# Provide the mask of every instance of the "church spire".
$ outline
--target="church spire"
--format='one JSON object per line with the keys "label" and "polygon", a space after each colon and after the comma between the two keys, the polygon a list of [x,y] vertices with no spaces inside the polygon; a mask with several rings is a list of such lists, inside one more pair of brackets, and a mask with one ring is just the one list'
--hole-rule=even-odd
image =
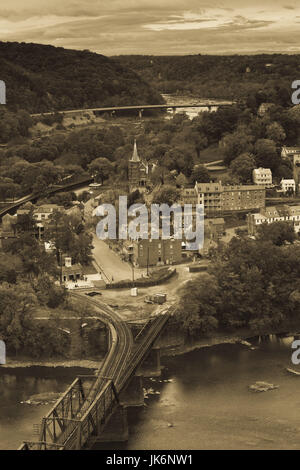
{"label": "church spire", "polygon": [[134,147],[133,154],[131,160],[132,161],[136,162],[140,162],[140,159],[138,154],[137,147],[136,138],[134,141]]}

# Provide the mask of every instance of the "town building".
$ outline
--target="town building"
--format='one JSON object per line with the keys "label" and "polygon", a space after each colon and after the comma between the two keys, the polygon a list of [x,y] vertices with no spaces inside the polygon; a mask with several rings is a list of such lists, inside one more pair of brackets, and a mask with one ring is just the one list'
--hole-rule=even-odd
{"label": "town building", "polygon": [[257,185],[263,186],[266,188],[270,188],[273,186],[272,183],[272,174],[271,169],[267,168],[261,168],[261,167],[253,170],[252,174],[253,178],[253,183]]}
{"label": "town building", "polygon": [[284,159],[288,159],[292,160],[294,155],[300,155],[300,147],[294,146],[295,147],[291,147],[283,146],[281,152],[281,157]]}
{"label": "town building", "polygon": [[208,216],[227,211],[239,211],[264,207],[265,205],[265,188],[260,185],[229,185],[223,186],[221,182],[217,183],[197,183],[196,181],[195,188],[198,198],[198,203],[204,205],[204,212],[206,216]]}
{"label": "town building", "polygon": [[40,240],[44,239],[43,238],[45,227],[49,222],[52,214],[57,211],[65,211],[64,207],[54,204],[44,204],[40,206],[34,206],[33,213],[33,218],[34,218],[36,222],[37,238]]}
{"label": "town building", "polygon": [[149,181],[149,164],[141,160],[138,154],[136,140],[134,143],[134,148],[132,156],[128,163],[128,178],[129,188],[131,192],[137,189],[141,190],[145,190],[147,185]]}
{"label": "town building", "polygon": [[280,205],[263,208],[259,213],[247,214],[247,224],[248,234],[252,236],[256,235],[258,227],[265,223],[269,224],[278,221],[282,221],[293,224],[294,229],[297,234],[300,230],[300,205],[297,206]]}
{"label": "town building", "polygon": [[189,186],[188,184],[181,188],[180,193],[180,198],[179,203],[184,204],[191,204],[196,205],[198,201],[198,198],[197,193],[195,189],[195,186],[191,184]]}
{"label": "town building", "polygon": [[66,255],[62,255],[61,260],[61,264],[60,269],[61,273],[61,281],[68,289],[79,288],[91,288],[89,287],[101,288],[105,287],[105,283],[102,279],[101,274],[92,265],[84,266],[78,263],[72,264],[72,258]]}
{"label": "town building", "polygon": [[136,241],[132,241],[131,246],[131,260],[135,266],[143,268],[150,266],[155,266],[170,265],[180,263],[182,259],[182,241],[169,238],[165,240],[159,239],[144,239]]}
{"label": "town building", "polygon": [[197,203],[203,205],[205,214],[206,215],[213,213],[222,212],[222,199],[223,187],[221,182],[217,183],[209,182],[211,183],[198,183],[196,182],[195,186],[195,190],[197,194]]}
{"label": "town building", "polygon": [[296,184],[294,179],[282,179],[280,183],[281,188],[284,194],[285,193],[291,192],[295,193],[296,189]]}
{"label": "town building", "polygon": [[207,237],[212,240],[217,241],[224,236],[225,232],[225,223],[224,218],[216,217],[218,218],[206,219],[204,221],[204,237],[207,238]]}
{"label": "town building", "polygon": [[44,204],[40,206],[35,206],[33,210],[33,216],[36,221],[41,221],[48,220],[51,215],[56,211],[64,211],[64,207],[60,206],[56,204]]}

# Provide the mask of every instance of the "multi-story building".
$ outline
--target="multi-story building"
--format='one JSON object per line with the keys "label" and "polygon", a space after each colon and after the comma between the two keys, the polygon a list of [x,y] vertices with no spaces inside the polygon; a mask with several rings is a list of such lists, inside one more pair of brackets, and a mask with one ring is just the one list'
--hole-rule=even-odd
{"label": "multi-story building", "polygon": [[33,216],[36,222],[36,224],[37,236],[39,240],[43,239],[45,228],[45,226],[49,223],[51,215],[55,212],[58,211],[65,211],[64,207],[54,204],[44,204],[40,206],[35,206],[33,210]]}
{"label": "multi-story building", "polygon": [[163,240],[159,239],[155,240],[151,239],[144,239],[132,242],[132,261],[135,266],[141,267],[165,265],[180,263],[182,259],[182,241],[171,239]]}
{"label": "multi-story building", "polygon": [[180,196],[180,200],[179,202],[183,204],[193,204],[193,205],[197,204],[198,200],[197,191],[196,193],[195,186],[193,185],[185,185],[185,186],[181,188]]}
{"label": "multi-story building", "polygon": [[223,186],[221,182],[219,183],[196,183],[195,188],[198,198],[198,203],[204,205],[204,209],[205,215],[212,215],[218,213],[229,211],[237,211],[250,209],[261,208],[265,206],[265,188],[260,185],[229,185]]}
{"label": "multi-story building", "polygon": [[295,232],[298,233],[300,230],[300,206],[294,206],[283,205],[279,206],[266,207],[264,210],[263,208],[259,213],[249,214],[247,216],[247,222],[248,234],[252,236],[256,235],[258,227],[265,223],[269,224],[278,221],[282,221],[293,224]]}
{"label": "multi-story building", "polygon": [[272,173],[270,169],[268,168],[261,168],[261,167],[253,170],[252,177],[253,175],[253,183],[257,185],[263,186],[266,188],[271,188],[272,186]]}
{"label": "multi-story building", "polygon": [[259,185],[235,185],[233,186],[225,186],[222,195],[222,211],[237,211],[250,209],[261,208],[265,206],[265,197],[266,189]]}
{"label": "multi-story building", "polygon": [[281,188],[284,193],[291,192],[295,192],[296,188],[296,184],[294,179],[282,179],[280,183]]}
{"label": "multi-story building", "polygon": [[197,195],[197,203],[204,206],[205,215],[213,213],[222,212],[222,199],[223,187],[221,183],[212,183],[214,182],[206,183],[197,183],[196,181],[195,188]]}
{"label": "multi-story building", "polygon": [[141,190],[145,189],[147,184],[149,180],[149,167],[147,163],[143,162],[140,158],[138,154],[136,140],[134,143],[134,148],[132,156],[128,163],[128,180],[130,191],[133,191],[137,189]]}

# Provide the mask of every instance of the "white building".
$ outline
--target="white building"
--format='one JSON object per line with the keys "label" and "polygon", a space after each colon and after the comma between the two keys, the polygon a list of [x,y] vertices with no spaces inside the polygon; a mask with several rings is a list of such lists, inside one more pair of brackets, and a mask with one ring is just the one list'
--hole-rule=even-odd
{"label": "white building", "polygon": [[282,191],[285,193],[290,191],[295,192],[296,188],[296,184],[294,179],[282,179],[280,183]]}
{"label": "white building", "polygon": [[44,205],[34,207],[33,216],[37,221],[39,221],[48,220],[51,215],[56,211],[64,211],[64,208],[55,204],[42,204]]}
{"label": "white building", "polygon": [[272,173],[270,169],[268,168],[261,168],[261,167],[253,170],[252,177],[253,175],[253,183],[259,185],[261,185],[267,188],[271,188],[272,186]]}
{"label": "white building", "polygon": [[259,213],[253,213],[247,215],[247,220],[248,234],[254,236],[255,236],[258,227],[266,222],[268,224],[276,222],[281,221],[292,224],[296,233],[300,233],[300,206],[291,206],[283,205],[281,206],[276,206],[266,207],[265,209],[261,209]]}

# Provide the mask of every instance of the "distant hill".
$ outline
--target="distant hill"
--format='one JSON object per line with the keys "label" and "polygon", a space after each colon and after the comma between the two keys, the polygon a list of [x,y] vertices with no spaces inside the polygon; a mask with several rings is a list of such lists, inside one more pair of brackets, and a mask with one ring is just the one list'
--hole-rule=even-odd
{"label": "distant hill", "polygon": [[153,90],[138,74],[122,65],[116,61],[105,56],[87,51],[70,50],[46,45],[11,42],[0,42],[0,79],[6,81],[7,93],[7,106],[9,110],[15,111],[19,109],[24,109],[31,113],[70,109],[83,108],[93,106],[108,106],[134,104],[157,104],[164,102],[158,92]]}
{"label": "distant hill", "polygon": [[250,94],[261,93],[261,100],[275,102],[284,106],[291,104],[291,82],[300,77],[300,55],[276,54],[241,55],[226,56],[216,55],[202,55],[173,56],[119,56],[113,57],[124,66],[136,72],[159,92],[166,93],[190,94],[206,98],[237,99],[244,99]]}

